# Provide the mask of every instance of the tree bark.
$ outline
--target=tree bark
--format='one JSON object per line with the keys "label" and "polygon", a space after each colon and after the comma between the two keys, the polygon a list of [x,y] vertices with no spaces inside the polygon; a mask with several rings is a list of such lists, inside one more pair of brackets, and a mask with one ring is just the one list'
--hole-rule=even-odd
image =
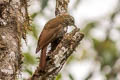
{"label": "tree bark", "polygon": [[23,38],[25,39],[26,31],[26,29],[28,25],[27,15],[26,10],[27,6],[25,5],[28,4],[24,2],[27,0],[0,0],[0,80],[16,80],[17,76],[19,73],[22,61],[21,62],[22,57],[20,49],[21,45],[20,46],[21,38]]}

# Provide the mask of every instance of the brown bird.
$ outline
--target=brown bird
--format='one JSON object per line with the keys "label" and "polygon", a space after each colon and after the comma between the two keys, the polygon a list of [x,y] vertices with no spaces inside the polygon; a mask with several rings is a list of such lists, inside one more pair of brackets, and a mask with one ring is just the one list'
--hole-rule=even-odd
{"label": "brown bird", "polygon": [[41,49],[41,52],[40,65],[39,65],[41,70],[44,70],[46,63],[46,53],[47,47],[49,44],[50,43],[54,40],[59,37],[58,35],[64,30],[62,29],[68,26],[72,26],[72,25],[76,27],[74,24],[74,18],[68,14],[62,14],[64,15],[57,16],[57,17],[50,20],[46,23],[40,35],[37,46],[36,51],[36,53],[40,51]]}

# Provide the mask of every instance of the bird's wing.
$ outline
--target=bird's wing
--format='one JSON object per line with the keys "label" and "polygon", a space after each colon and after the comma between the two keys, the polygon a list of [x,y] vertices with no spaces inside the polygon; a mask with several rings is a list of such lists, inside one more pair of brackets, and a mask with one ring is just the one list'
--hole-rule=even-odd
{"label": "bird's wing", "polygon": [[[41,49],[46,46],[54,39],[61,28],[61,26],[57,26],[57,27],[50,29],[43,29],[43,30],[40,35],[38,42],[37,48],[36,49],[36,53]],[[60,25],[61,25],[61,24],[60,23]]]}
{"label": "bird's wing", "polygon": [[56,20],[57,19],[53,19],[49,21],[45,26],[48,26],[46,27],[44,28],[46,29],[53,29],[60,26],[62,23],[62,21],[58,19]]}

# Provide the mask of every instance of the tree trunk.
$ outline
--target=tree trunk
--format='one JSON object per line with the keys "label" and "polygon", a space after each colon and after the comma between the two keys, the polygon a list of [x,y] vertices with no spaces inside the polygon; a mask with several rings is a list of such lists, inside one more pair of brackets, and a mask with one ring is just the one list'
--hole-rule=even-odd
{"label": "tree trunk", "polygon": [[27,3],[24,2],[27,0],[0,0],[0,80],[15,80],[17,77],[17,75],[19,72],[22,61],[21,62],[22,57],[20,49],[21,45],[20,47],[21,38],[25,38],[26,33],[24,32],[26,32],[26,28],[24,27],[26,27],[28,23],[27,18],[29,18],[25,16],[27,16],[26,10],[28,9],[25,7]]}

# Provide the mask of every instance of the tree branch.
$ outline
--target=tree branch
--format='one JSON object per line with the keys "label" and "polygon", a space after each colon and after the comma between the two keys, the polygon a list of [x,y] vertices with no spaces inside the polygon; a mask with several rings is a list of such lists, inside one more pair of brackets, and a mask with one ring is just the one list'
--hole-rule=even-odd
{"label": "tree branch", "polygon": [[38,79],[43,80],[53,80],[61,69],[66,61],[67,61],[68,57],[73,53],[74,50],[75,52],[75,48],[80,44],[77,43],[81,43],[79,42],[83,39],[84,35],[81,33],[80,33],[79,29],[74,29],[71,33],[67,33],[62,40],[58,45],[56,49],[50,54],[47,55],[47,62],[45,70],[45,72],[40,71],[40,67],[39,66],[30,80],[40,80]]}
{"label": "tree branch", "polygon": [[55,14],[56,16],[59,15],[66,13],[67,13],[68,9],[68,6],[69,0],[56,0],[56,7]]}
{"label": "tree branch", "polygon": [[[57,75],[67,60],[69,56],[73,53],[74,50],[75,52],[75,49],[79,44],[82,39],[83,39],[84,36],[81,32],[80,34],[80,30],[81,29],[77,28],[75,29],[71,32],[64,35],[62,39],[53,52],[49,52],[47,55],[46,63],[45,72],[41,71],[39,66],[38,68],[37,66],[37,68],[33,75],[29,80],[54,80],[54,79]],[[56,8],[55,15],[57,16],[62,14],[67,13],[67,11],[69,0],[56,0]]]}

